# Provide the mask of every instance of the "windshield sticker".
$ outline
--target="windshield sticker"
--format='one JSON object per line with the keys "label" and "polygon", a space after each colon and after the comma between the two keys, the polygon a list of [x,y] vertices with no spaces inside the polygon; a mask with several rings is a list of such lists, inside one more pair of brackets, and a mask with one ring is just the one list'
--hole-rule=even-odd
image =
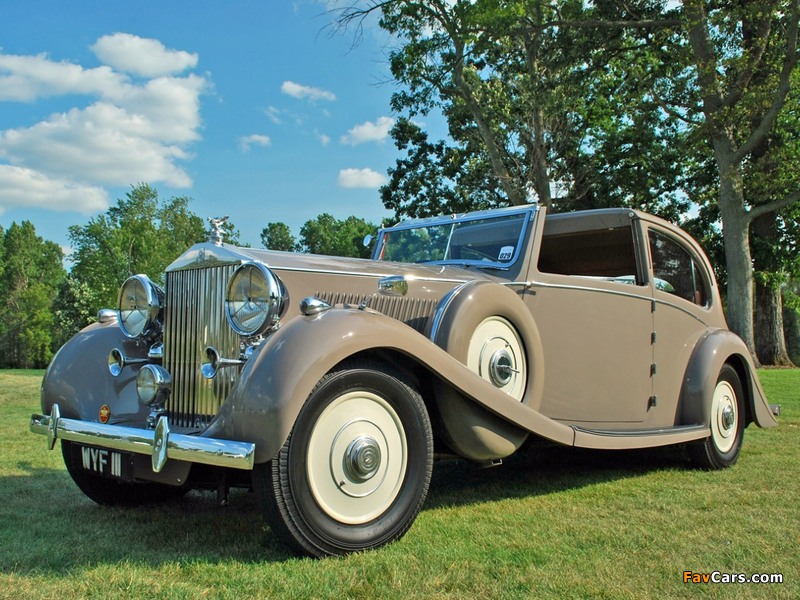
{"label": "windshield sticker", "polygon": [[505,246],[500,249],[498,260],[501,261],[506,261],[510,260],[513,256],[514,252],[514,246]]}

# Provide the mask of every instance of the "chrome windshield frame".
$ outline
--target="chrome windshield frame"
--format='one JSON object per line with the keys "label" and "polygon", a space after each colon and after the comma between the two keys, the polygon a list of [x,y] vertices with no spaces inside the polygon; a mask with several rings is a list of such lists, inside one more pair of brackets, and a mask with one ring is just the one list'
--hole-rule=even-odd
{"label": "chrome windshield frame", "polygon": [[[511,259],[505,262],[468,259],[448,259],[425,261],[425,264],[470,266],[485,268],[506,270],[512,268],[519,259],[529,227],[539,209],[538,205],[532,204],[489,210],[425,218],[404,221],[394,226],[380,229],[377,234],[377,238],[372,256],[372,260],[390,262],[384,259],[386,241],[391,233],[419,229],[426,229],[494,219],[501,219],[521,215],[528,215],[523,220],[519,235],[514,247],[514,253]],[[448,236],[452,237],[453,229]],[[448,239],[448,248],[451,240]]]}

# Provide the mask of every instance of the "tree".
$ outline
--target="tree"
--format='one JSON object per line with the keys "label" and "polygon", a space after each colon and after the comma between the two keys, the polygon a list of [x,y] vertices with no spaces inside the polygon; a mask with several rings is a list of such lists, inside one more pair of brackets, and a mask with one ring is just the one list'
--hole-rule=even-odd
{"label": "tree", "polygon": [[350,216],[343,220],[338,220],[328,213],[323,213],[315,219],[308,221],[301,227],[299,245],[301,250],[309,253],[351,257],[368,258],[372,252],[364,246],[363,241],[366,236],[375,232],[378,227],[358,217]]}
{"label": "tree", "polygon": [[788,195],[755,205],[745,196],[745,166],[768,141],[784,108],[797,62],[798,1],[735,2],[718,7],[699,0],[686,0],[681,16],[684,30],[688,42],[686,46],[693,68],[681,82],[680,94],[671,94],[672,103],[691,126],[697,129],[707,141],[713,154],[719,186],[716,199],[722,226],[727,277],[727,316],[731,329],[740,335],[755,354],[754,321],[754,294],[750,227],[756,219],[796,203],[800,197],[797,187]]}
{"label": "tree", "polygon": [[42,368],[47,365],[54,351],[52,303],[58,288],[66,274],[62,264],[63,252],[59,246],[36,235],[35,227],[27,220],[18,225],[14,223],[2,233],[2,274],[0,278],[0,366],[22,368]]}
{"label": "tree", "polygon": [[94,310],[95,297],[88,283],[77,279],[71,272],[62,282],[58,289],[57,294],[52,306],[54,321],[54,346],[59,347],[68,341],[78,331],[94,321],[98,311]]}
{"label": "tree", "polygon": [[800,364],[800,281],[796,280],[790,280],[784,287],[785,297],[783,317],[785,326],[787,350],[790,358],[794,364]]}
{"label": "tree", "polygon": [[[517,204],[526,200],[529,189],[544,205],[551,201],[547,192],[556,183],[570,188],[562,208],[587,208],[615,203],[641,207],[676,219],[686,211],[678,183],[696,180],[695,168],[703,172],[707,160],[691,161],[698,143],[703,143],[706,156],[713,157],[713,202],[722,226],[726,272],[729,323],[753,351],[753,279],[749,229],[754,220],[796,203],[800,197],[797,184],[782,197],[757,202],[745,196],[747,165],[773,132],[785,108],[797,62],[798,0],[737,1],[725,3],[687,0],[681,4],[647,0],[545,1],[453,0],[387,0],[362,3],[344,11],[339,23],[348,24],[379,10],[382,27],[401,38],[403,44],[390,55],[393,76],[405,87],[393,97],[393,108],[415,115],[439,108],[448,120],[450,134],[463,157],[481,156],[483,160],[461,163],[465,167],[490,165],[504,203]],[[444,173],[446,151],[434,150],[408,155],[409,163],[394,171],[391,183],[413,190],[413,180],[425,162],[410,159],[431,158]]]}
{"label": "tree", "polygon": [[291,251],[295,250],[297,243],[288,226],[282,222],[270,222],[261,232],[261,236],[262,245],[268,249],[282,251]]}
{"label": "tree", "polygon": [[[163,283],[163,271],[177,256],[194,244],[208,238],[204,221],[188,209],[190,199],[183,197],[173,198],[165,202],[159,202],[157,190],[146,184],[139,184],[103,214],[93,218],[85,225],[69,227],[69,238],[74,249],[72,271],[69,285],[61,290],[63,294],[74,294],[76,299],[86,304],[72,309],[79,315],[95,315],[100,308],[116,307],[121,284],[131,275],[143,273],[158,283]],[[63,297],[58,306],[64,307],[68,302]]]}
{"label": "tree", "polygon": [[[339,23],[351,23],[376,10],[382,13],[381,25],[403,41],[389,56],[393,75],[403,87],[392,98],[392,109],[408,114],[397,122],[392,132],[397,147],[405,154],[389,172],[390,182],[380,190],[384,204],[400,216],[420,216],[536,201],[554,210],[627,205],[675,219],[689,205],[678,191],[682,178],[680,157],[682,131],[659,106],[636,72],[656,60],[654,46],[635,39],[620,23],[624,10],[607,1],[587,10],[574,3],[482,0],[453,2],[440,0],[402,1],[364,2],[344,12]],[[413,118],[439,109],[447,119],[451,140],[431,142]],[[662,22],[641,17],[634,24],[652,29]]]}

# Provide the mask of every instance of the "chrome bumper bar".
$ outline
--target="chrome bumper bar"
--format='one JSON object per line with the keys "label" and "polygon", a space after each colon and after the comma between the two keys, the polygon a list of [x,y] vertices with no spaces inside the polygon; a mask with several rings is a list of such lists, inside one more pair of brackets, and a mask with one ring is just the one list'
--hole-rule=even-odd
{"label": "chrome bumper bar", "polygon": [[54,404],[50,415],[31,415],[30,432],[47,436],[49,450],[54,447],[56,439],[67,440],[88,445],[151,456],[154,472],[160,472],[168,459],[205,464],[214,466],[250,470],[254,467],[255,443],[227,440],[172,433],[166,417],[160,418],[154,430],[143,429],[61,418],[58,404]]}

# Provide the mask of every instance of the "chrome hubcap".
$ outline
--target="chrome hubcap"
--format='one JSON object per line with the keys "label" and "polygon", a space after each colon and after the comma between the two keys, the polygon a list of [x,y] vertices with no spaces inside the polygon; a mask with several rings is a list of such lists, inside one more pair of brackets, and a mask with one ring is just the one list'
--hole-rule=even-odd
{"label": "chrome hubcap", "polygon": [[735,422],[735,414],[733,409],[730,405],[726,405],[722,411],[721,418],[721,422],[722,428],[726,430],[730,430],[733,426]]}
{"label": "chrome hubcap", "polygon": [[515,372],[519,372],[513,366],[512,357],[506,349],[501,349],[496,351],[490,359],[489,372],[492,382],[498,387],[502,387],[510,383]]}
{"label": "chrome hubcap", "polygon": [[352,441],[347,448],[344,457],[344,467],[351,480],[355,482],[365,482],[374,476],[379,470],[381,463],[381,451],[378,442],[370,436],[360,436]]}
{"label": "chrome hubcap", "polygon": [[715,388],[712,403],[712,412],[711,431],[713,440],[720,452],[728,452],[733,448],[736,442],[738,425],[737,404],[736,394],[730,383],[726,381],[720,381]]}
{"label": "chrome hubcap", "polygon": [[527,372],[524,346],[515,328],[507,319],[497,316],[492,316],[485,319],[477,326],[470,339],[466,363],[468,368],[492,384],[517,400],[521,400],[525,392],[527,381]]}

